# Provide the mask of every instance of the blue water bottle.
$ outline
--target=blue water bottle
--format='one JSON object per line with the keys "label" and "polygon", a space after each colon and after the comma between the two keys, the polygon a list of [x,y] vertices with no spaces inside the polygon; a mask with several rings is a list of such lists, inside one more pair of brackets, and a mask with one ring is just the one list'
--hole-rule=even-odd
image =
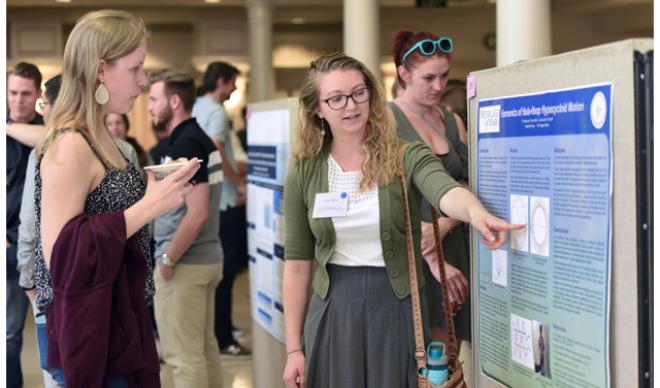
{"label": "blue water bottle", "polygon": [[427,349],[427,360],[428,380],[435,385],[442,385],[448,380],[448,361],[444,343],[440,342],[431,342]]}

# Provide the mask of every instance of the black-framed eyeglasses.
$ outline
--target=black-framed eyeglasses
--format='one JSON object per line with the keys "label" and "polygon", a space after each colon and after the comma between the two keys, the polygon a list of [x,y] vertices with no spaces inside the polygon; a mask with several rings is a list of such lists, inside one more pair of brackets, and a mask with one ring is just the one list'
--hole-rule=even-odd
{"label": "black-framed eyeglasses", "polygon": [[453,40],[449,37],[442,37],[437,40],[427,39],[422,40],[418,42],[414,45],[404,54],[402,58],[403,63],[409,55],[417,49],[426,56],[430,56],[434,54],[438,50],[444,53],[451,53],[453,50]]}
{"label": "black-framed eyeglasses", "polygon": [[338,110],[343,109],[347,105],[349,97],[357,104],[363,103],[367,101],[370,96],[370,92],[368,87],[364,87],[354,91],[350,94],[346,95],[337,95],[320,101],[327,103],[330,108],[334,110]]}

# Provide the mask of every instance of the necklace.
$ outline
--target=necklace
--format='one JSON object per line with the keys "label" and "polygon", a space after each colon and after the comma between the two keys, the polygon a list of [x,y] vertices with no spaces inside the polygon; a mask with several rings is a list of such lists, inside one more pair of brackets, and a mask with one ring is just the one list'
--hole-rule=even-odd
{"label": "necklace", "polygon": [[401,98],[397,99],[400,104],[410,111],[429,125],[434,131],[444,137],[443,133],[442,128],[436,125],[428,119],[420,112],[412,107],[411,105],[407,103]]}

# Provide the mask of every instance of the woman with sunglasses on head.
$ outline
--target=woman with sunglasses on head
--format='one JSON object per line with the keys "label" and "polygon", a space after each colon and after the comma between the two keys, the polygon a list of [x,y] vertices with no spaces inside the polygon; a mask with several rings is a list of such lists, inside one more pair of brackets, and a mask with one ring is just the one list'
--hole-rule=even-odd
{"label": "woman with sunglasses on head", "polygon": [[187,190],[185,186],[199,168],[195,158],[179,170],[158,182],[150,173],[146,187],[139,172],[120,151],[103,122],[106,113],[128,113],[146,81],[143,65],[145,60],[147,31],[143,20],[123,11],[102,10],[88,13],[78,20],[70,34],[64,50],[61,88],[47,124],[48,134],[38,147],[35,183],[36,220],[35,225],[36,249],[35,281],[37,307],[47,315],[48,359],[51,366],[63,369],[66,387],[160,387],[159,364],[147,309],[154,292],[150,255],[148,223],[155,218],[181,205]]}
{"label": "woman with sunglasses on head", "polygon": [[[288,387],[401,388],[416,386],[416,370],[406,238],[406,225],[401,183],[396,171],[404,171],[409,194],[417,273],[421,275],[419,242],[420,204],[422,196],[447,215],[472,223],[484,236],[483,242],[492,250],[506,242],[506,232],[522,226],[511,225],[489,214],[477,199],[449,176],[436,156],[421,142],[405,146],[397,136],[394,121],[386,106],[381,88],[371,72],[357,59],[338,53],[320,57],[311,64],[301,90],[300,104],[301,122],[291,167],[284,188],[285,236],[285,261],[283,283],[287,361],[283,376]],[[305,320],[310,281],[314,291]],[[312,281],[312,262],[318,262]]]}
{"label": "woman with sunglasses on head", "polygon": [[[392,51],[397,71],[397,82],[402,88],[401,92],[389,105],[397,121],[399,137],[408,141],[424,141],[441,160],[448,173],[456,180],[466,186],[468,178],[467,132],[459,116],[440,106],[440,100],[447,86],[453,42],[451,38],[445,37],[440,38],[428,32],[401,31],[394,38]],[[471,329],[470,315],[471,311],[468,280],[470,273],[467,229],[459,220],[441,216],[438,222],[445,259],[445,263],[450,301],[454,301],[460,310],[454,318],[458,340],[470,341]],[[426,288],[433,339],[447,341],[446,326],[435,246],[428,202],[422,204],[422,252],[425,259],[424,272],[427,284]]]}

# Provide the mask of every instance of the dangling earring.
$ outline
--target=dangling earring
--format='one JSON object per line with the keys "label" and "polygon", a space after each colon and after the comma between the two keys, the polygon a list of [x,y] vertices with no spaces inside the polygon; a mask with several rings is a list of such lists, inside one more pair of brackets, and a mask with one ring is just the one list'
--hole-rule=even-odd
{"label": "dangling earring", "polygon": [[97,87],[95,91],[95,99],[97,103],[101,105],[105,105],[108,101],[110,96],[108,91],[104,84],[100,83]]}
{"label": "dangling earring", "polygon": [[324,138],[326,131],[325,133],[324,122],[325,121],[322,117],[320,120],[321,124],[321,134]]}

